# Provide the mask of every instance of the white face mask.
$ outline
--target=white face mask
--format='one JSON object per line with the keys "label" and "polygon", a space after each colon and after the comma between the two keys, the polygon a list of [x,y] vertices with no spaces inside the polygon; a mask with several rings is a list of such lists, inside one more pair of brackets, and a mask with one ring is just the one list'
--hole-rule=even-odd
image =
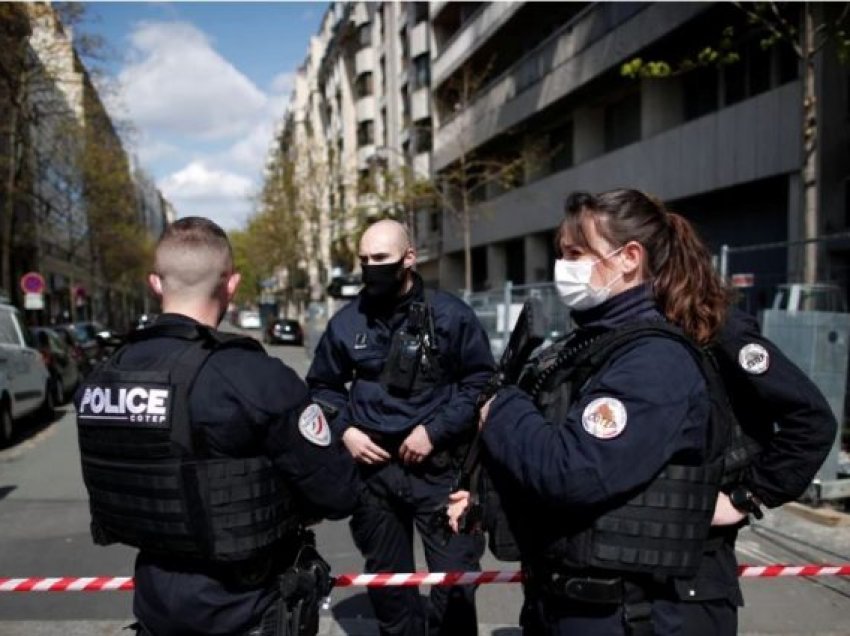
{"label": "white face mask", "polygon": [[554,279],[561,301],[569,308],[573,310],[583,310],[592,308],[601,304],[610,297],[611,291],[610,287],[621,278],[621,274],[601,288],[594,288],[591,284],[592,270],[594,265],[611,257],[623,248],[619,248],[597,261],[557,259],[555,263],[554,270]]}

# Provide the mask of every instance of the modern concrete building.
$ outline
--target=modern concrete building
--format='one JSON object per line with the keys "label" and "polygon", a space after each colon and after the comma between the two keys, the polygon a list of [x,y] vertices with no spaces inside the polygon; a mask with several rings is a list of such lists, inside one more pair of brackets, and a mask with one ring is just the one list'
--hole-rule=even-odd
{"label": "modern concrete building", "polygon": [[[617,187],[635,187],[657,195],[692,220],[714,248],[796,240],[802,236],[801,155],[802,92],[798,60],[786,45],[762,50],[758,37],[745,37],[746,26],[736,29],[735,44],[742,61],[722,68],[709,67],[661,80],[631,80],[620,75],[621,64],[635,57],[676,61],[718,41],[725,25],[746,25],[741,13],[729,3],[476,3],[430,2],[431,78],[434,105],[433,168],[438,177],[464,155],[507,157],[531,147],[546,150],[527,166],[521,184],[509,191],[489,187],[480,193],[472,228],[473,289],[497,289],[506,279],[518,284],[551,280],[553,230],[561,220],[564,197],[572,190],[600,191]],[[828,49],[818,56],[820,206],[819,235],[845,231],[850,226],[848,74]],[[763,306],[776,283],[800,277],[797,250],[775,249],[731,255],[729,273],[754,273],[755,287],[745,292],[753,307]],[[421,271],[448,289],[462,288],[464,264],[460,234],[447,216],[432,226],[431,240],[440,244],[439,253],[426,254]],[[846,283],[849,252],[836,243],[821,252],[819,279]],[[456,82],[464,73],[477,79],[470,99],[462,100]]]}

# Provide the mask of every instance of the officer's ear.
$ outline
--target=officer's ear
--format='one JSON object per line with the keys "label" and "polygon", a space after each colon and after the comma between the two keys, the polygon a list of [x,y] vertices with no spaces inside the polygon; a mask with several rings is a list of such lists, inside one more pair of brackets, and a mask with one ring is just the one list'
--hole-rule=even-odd
{"label": "officer's ear", "polygon": [[416,263],[416,253],[415,248],[409,247],[405,252],[403,259],[403,263],[404,267],[410,269],[414,267]]}
{"label": "officer's ear", "polygon": [[162,284],[162,280],[160,276],[154,272],[148,273],[148,284],[150,288],[155,295],[160,298],[163,296]]}
{"label": "officer's ear", "polygon": [[621,253],[621,265],[624,278],[628,279],[641,274],[643,270],[643,265],[646,254],[644,247],[638,241],[629,241],[623,247]]}
{"label": "officer's ear", "polygon": [[226,285],[227,295],[228,301],[232,299],[235,295],[239,285],[241,281],[241,274],[237,272],[234,272],[227,277]]}

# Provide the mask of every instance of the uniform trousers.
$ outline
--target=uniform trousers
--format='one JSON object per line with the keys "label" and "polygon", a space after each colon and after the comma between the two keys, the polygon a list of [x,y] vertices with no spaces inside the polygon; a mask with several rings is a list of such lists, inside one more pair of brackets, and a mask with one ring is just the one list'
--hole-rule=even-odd
{"label": "uniform trousers", "polygon": [[[361,466],[361,474],[367,486],[367,492],[351,518],[350,525],[354,541],[364,557],[366,572],[415,572],[413,528],[417,530],[422,539],[428,571],[434,572],[455,571],[479,571],[485,540],[480,536],[442,534],[437,526],[440,513],[444,511],[455,474],[450,468],[434,469],[427,461],[417,466],[405,466],[394,461],[378,466]],[[475,586],[432,587],[430,592],[430,606],[426,608],[417,588],[401,587],[369,588],[368,592],[382,636],[474,636],[477,632],[477,618],[474,600]]]}

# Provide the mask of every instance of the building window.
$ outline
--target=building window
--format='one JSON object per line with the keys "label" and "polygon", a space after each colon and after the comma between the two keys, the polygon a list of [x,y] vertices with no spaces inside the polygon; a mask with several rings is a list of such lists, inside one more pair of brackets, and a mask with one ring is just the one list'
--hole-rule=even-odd
{"label": "building window", "polygon": [[386,69],[386,59],[384,55],[382,55],[379,60],[379,64],[381,76],[382,90],[383,94],[386,95],[388,92],[387,85],[388,87],[388,81]]}
{"label": "building window", "polygon": [[440,211],[432,211],[429,215],[429,229],[430,233],[438,233],[440,229]]}
{"label": "building window", "polygon": [[551,155],[550,164],[552,173],[561,171],[566,169],[573,165],[573,122],[569,121],[551,130],[548,135],[548,148]]}
{"label": "building window", "polygon": [[374,122],[370,120],[366,121],[360,122],[357,128],[357,139],[358,147],[374,144]]}
{"label": "building window", "polygon": [[387,111],[385,107],[380,110],[382,130],[383,136],[383,145],[388,145],[388,141],[389,137],[388,132]]}
{"label": "building window", "polygon": [[410,59],[410,52],[408,34],[407,27],[405,26],[400,29],[399,35],[401,48],[401,54],[402,62],[405,63]]}
{"label": "building window", "polygon": [[357,28],[357,44],[358,50],[371,46],[371,23],[366,23]]}
{"label": "building window", "polygon": [[504,243],[506,275],[507,280],[511,281],[516,285],[520,285],[525,284],[526,280],[525,271],[525,246],[523,238],[518,238]]}
{"label": "building window", "polygon": [[374,176],[371,170],[367,169],[359,170],[358,177],[358,194],[363,195],[376,192]]}
{"label": "building window", "polygon": [[414,91],[423,88],[430,86],[430,61],[429,54],[422,54],[413,59],[413,71],[412,86]]}
{"label": "building window", "polygon": [[639,140],[641,136],[641,97],[640,92],[633,92],[605,107],[604,117],[605,121],[605,151],[609,152]]}
{"label": "building window", "polygon": [[683,115],[686,122],[717,110],[718,106],[718,91],[719,87],[718,74],[716,68],[705,68],[686,73],[683,79]]}
{"label": "building window", "polygon": [[431,123],[429,119],[426,119],[416,122],[415,135],[415,144],[414,149],[416,154],[430,152],[432,149],[432,134]]}
{"label": "building window", "polygon": [[800,60],[793,49],[789,46],[782,44],[777,47],[778,51],[779,81],[780,85],[796,80],[799,75],[799,68]]}
{"label": "building window", "polygon": [[402,86],[402,123],[404,128],[408,128],[411,123],[411,108],[410,97],[407,85]]}
{"label": "building window", "polygon": [[486,290],[488,278],[487,255],[487,246],[480,246],[471,249],[471,259],[472,281],[473,291],[481,291]]}
{"label": "building window", "polygon": [[372,72],[365,72],[359,75],[358,75],[355,81],[354,91],[357,99],[373,95],[373,76]]}
{"label": "building window", "polygon": [[429,15],[429,9],[428,2],[413,2],[414,8],[413,14],[414,18],[414,24],[419,24],[427,20]]}

